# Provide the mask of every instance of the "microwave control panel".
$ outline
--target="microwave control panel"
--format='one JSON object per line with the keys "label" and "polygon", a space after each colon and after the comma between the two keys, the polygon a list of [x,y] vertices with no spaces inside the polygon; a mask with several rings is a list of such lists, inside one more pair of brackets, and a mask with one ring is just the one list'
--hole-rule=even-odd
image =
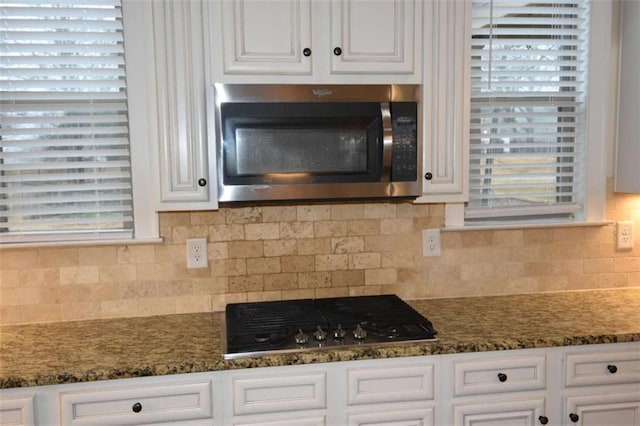
{"label": "microwave control panel", "polygon": [[417,167],[418,146],[417,145],[417,105],[413,102],[394,102],[391,106],[393,139],[392,150],[392,157],[391,180],[396,182],[405,181],[416,181],[418,172]]}

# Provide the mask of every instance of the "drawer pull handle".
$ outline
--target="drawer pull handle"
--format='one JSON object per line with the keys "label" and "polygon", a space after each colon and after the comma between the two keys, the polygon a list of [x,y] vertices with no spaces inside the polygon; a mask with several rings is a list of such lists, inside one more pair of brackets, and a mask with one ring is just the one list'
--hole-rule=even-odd
{"label": "drawer pull handle", "polygon": [[203,187],[207,185],[207,180],[203,178],[200,178],[198,181],[198,185],[201,187]]}
{"label": "drawer pull handle", "polygon": [[311,54],[312,53],[310,48],[304,48],[303,50],[303,54],[305,57],[309,57]]}
{"label": "drawer pull handle", "polygon": [[334,55],[336,56],[340,56],[342,53],[342,49],[339,47],[335,47],[333,50]]}
{"label": "drawer pull handle", "polygon": [[506,382],[508,378],[506,374],[502,373],[498,373],[497,377],[500,382]]}
{"label": "drawer pull handle", "polygon": [[569,416],[570,420],[574,423],[577,423],[579,421],[579,417],[578,415],[574,413],[570,413]]}
{"label": "drawer pull handle", "polygon": [[539,422],[543,425],[547,425],[549,421],[549,419],[545,416],[539,416]]}
{"label": "drawer pull handle", "polygon": [[608,371],[612,374],[615,374],[618,370],[617,366],[615,365],[608,365],[607,367]]}
{"label": "drawer pull handle", "polygon": [[133,403],[132,410],[133,412],[138,413],[142,411],[142,407],[141,403],[137,402],[134,405]]}

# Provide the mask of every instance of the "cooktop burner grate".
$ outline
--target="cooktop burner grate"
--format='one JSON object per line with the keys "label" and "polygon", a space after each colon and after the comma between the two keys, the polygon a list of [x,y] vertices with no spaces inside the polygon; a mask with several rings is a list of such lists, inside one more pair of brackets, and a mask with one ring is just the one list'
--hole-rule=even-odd
{"label": "cooktop burner grate", "polygon": [[[314,299],[228,304],[225,312],[226,334],[224,353],[226,359],[280,352],[319,349],[325,347],[435,340],[437,334],[430,321],[395,295],[383,295],[381,296],[367,296]],[[318,331],[318,327],[327,334],[327,338],[318,338],[313,333]],[[366,337],[358,336],[357,327],[365,331]],[[301,333],[309,340],[300,344]],[[341,337],[336,337],[340,331],[345,334]]]}

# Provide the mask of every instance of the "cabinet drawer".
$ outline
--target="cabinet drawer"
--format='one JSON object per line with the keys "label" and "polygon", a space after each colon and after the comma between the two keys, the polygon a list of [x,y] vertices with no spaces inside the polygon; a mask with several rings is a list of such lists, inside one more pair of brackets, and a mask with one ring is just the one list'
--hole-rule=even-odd
{"label": "cabinet drawer", "polygon": [[233,422],[233,426],[326,426],[326,417],[321,415],[315,416],[314,415],[308,416],[297,414],[293,416],[290,414],[285,417],[280,416],[270,417],[263,415],[259,416],[259,419],[247,419],[243,418]]}
{"label": "cabinet drawer", "polygon": [[566,386],[576,386],[610,384],[640,383],[640,351],[633,351],[615,352],[589,353],[569,353],[565,354],[565,380]]}
{"label": "cabinet drawer", "polygon": [[15,426],[31,426],[35,425],[34,406],[35,395],[20,395],[22,396],[8,397],[2,397],[0,400],[0,426],[8,425]]}
{"label": "cabinet drawer", "polygon": [[468,404],[456,404],[453,408],[453,425],[458,426],[482,426],[497,425],[520,426],[529,426],[541,424],[541,417],[547,417],[548,422],[548,415],[545,410],[545,400],[541,398],[537,399],[515,400],[510,398],[497,401],[491,401],[486,403]]}
{"label": "cabinet drawer", "polygon": [[454,361],[454,396],[480,394],[486,394],[526,390],[544,389],[546,385],[546,355],[522,357],[494,357],[490,359],[479,359],[459,361]]}
{"label": "cabinet drawer", "polygon": [[213,419],[211,381],[195,383],[180,383],[157,386],[143,386],[100,389],[93,389],[89,391],[60,393],[61,417],[62,425],[119,425],[148,424],[164,422],[176,422],[192,420]]}
{"label": "cabinet drawer", "polygon": [[281,375],[261,376],[235,376],[232,380],[234,403],[234,415],[240,415],[326,408],[326,372],[285,376]]}
{"label": "cabinet drawer", "polygon": [[365,413],[347,415],[347,426],[434,426],[434,407],[421,409],[387,410],[377,412],[373,411]]}
{"label": "cabinet drawer", "polygon": [[407,366],[398,367],[366,369],[349,369],[347,373],[348,379],[348,405],[406,401],[429,400],[434,398],[434,366],[430,364],[416,364]]}

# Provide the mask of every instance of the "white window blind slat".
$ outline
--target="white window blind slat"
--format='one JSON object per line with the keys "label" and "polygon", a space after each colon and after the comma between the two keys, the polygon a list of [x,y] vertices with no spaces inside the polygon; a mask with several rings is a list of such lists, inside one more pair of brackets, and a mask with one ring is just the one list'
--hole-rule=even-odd
{"label": "white window blind slat", "polygon": [[525,3],[515,0],[473,0],[472,7],[470,159],[470,192],[464,219],[470,223],[491,219],[512,220],[551,217],[570,217],[578,212],[582,199],[580,182],[583,171],[585,95],[586,91],[587,33],[589,22],[589,0],[540,1]]}
{"label": "white window blind slat", "polygon": [[119,0],[6,0],[0,8],[0,207],[0,242],[77,239],[100,239],[133,235],[132,199],[122,24],[122,8]]}

